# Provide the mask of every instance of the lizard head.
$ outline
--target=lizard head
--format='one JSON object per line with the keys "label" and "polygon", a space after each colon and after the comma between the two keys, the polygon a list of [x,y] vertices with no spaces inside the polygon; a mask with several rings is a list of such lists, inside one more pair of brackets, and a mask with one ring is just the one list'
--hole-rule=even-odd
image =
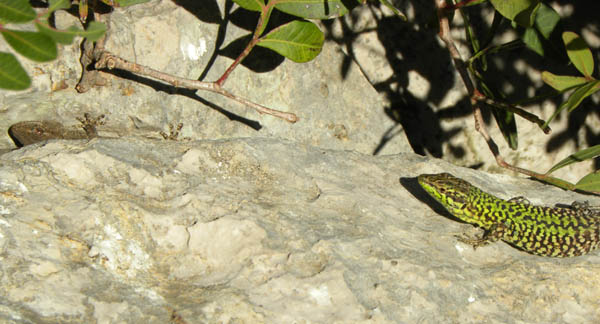
{"label": "lizard head", "polygon": [[472,218],[468,207],[472,197],[472,191],[478,189],[466,181],[456,177],[448,173],[441,173],[439,174],[424,174],[418,176],[418,181],[422,188],[431,196],[440,203],[454,216],[464,221],[472,222]]}

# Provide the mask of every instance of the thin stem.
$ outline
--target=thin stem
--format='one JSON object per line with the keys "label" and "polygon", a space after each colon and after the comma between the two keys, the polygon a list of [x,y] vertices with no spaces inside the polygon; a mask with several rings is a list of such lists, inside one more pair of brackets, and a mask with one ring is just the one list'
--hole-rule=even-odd
{"label": "thin stem", "polygon": [[501,50],[512,50],[523,46],[523,43],[519,40],[513,40],[513,41],[497,46],[488,46],[474,54],[468,61],[471,66],[475,60],[476,60],[483,55],[488,54],[492,54],[497,52]]}
{"label": "thin stem", "polygon": [[454,4],[448,4],[444,3],[441,8],[442,9],[446,11],[453,11],[469,5],[470,4],[481,0],[465,0]]}
{"label": "thin stem", "polygon": [[549,126],[545,126],[545,121],[539,118],[535,115],[526,111],[518,106],[507,103],[497,101],[490,98],[484,96],[484,97],[480,98],[476,98],[481,101],[482,101],[488,105],[512,112],[533,123],[537,124],[542,130],[546,134],[552,133]]}
{"label": "thin stem", "polygon": [[240,103],[250,107],[261,113],[272,115],[292,123],[298,122],[298,118],[295,114],[271,109],[235,95],[222,88],[218,82],[206,82],[182,78],[158,71],[151,68],[128,61],[112,54],[106,51],[104,51],[95,65],[96,69],[106,68],[111,69],[119,69],[129,71],[133,73],[149,77],[166,82],[176,87],[184,87],[189,89],[193,89],[209,91],[220,94]]}
{"label": "thin stem", "polygon": [[255,29],[251,40],[246,47],[242,52],[226,70],[220,78],[216,82],[219,86],[223,86],[228,77],[231,73],[249,54],[255,45],[259,42],[259,38],[260,34],[265,30],[263,25],[267,19],[266,19],[270,14],[273,5],[271,1],[266,5],[262,9],[262,11]]}
{"label": "thin stem", "polygon": [[[525,119],[537,124],[545,134],[549,134],[551,131],[550,127],[545,126],[545,121],[519,107],[514,104],[504,103],[496,100],[478,92],[481,96],[474,95],[476,100],[483,102],[489,105],[515,113]],[[514,41],[501,45],[502,46],[487,47],[473,55],[468,61],[468,71],[478,79],[481,83],[483,78],[473,65],[476,60],[486,53],[489,54],[494,53],[502,49],[510,50],[522,45],[522,43],[518,41]]]}

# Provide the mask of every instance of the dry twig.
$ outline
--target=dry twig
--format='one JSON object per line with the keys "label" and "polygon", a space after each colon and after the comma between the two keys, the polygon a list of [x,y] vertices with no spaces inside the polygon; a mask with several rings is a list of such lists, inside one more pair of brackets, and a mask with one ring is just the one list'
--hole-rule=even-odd
{"label": "dry twig", "polygon": [[98,69],[106,68],[111,69],[119,69],[131,72],[140,75],[147,76],[170,84],[176,87],[184,87],[190,89],[209,91],[220,94],[254,109],[261,113],[269,114],[283,119],[294,124],[299,119],[295,114],[271,109],[243,98],[239,97],[224,89],[216,82],[206,82],[195,80],[182,78],[158,71],[151,68],[128,61],[112,54],[107,51],[103,51],[100,55],[100,57],[95,66]]}

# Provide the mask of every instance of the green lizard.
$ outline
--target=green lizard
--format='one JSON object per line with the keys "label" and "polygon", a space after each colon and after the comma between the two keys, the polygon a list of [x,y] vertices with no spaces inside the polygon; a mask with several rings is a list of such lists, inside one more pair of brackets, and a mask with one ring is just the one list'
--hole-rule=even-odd
{"label": "green lizard", "polygon": [[475,248],[501,239],[527,252],[541,256],[562,257],[569,257],[585,254],[597,248],[600,242],[600,213],[589,207],[587,203],[574,202],[570,207],[547,207],[531,205],[527,199],[520,197],[504,200],[483,191],[467,182],[448,173],[439,174],[425,174],[418,176],[418,181],[425,191],[440,203],[453,215],[461,220],[478,226],[484,229],[484,235],[480,238],[462,237],[460,241],[470,244]]}

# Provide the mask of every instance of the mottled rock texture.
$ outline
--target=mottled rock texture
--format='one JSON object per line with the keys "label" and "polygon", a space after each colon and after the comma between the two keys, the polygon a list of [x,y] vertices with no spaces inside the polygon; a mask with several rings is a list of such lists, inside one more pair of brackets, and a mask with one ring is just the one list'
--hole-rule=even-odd
{"label": "mottled rock texture", "polygon": [[583,198],[525,180],[491,176],[410,154],[375,157],[347,151],[326,150],[292,142],[260,138],[174,142],[141,138],[99,139],[89,141],[55,141],[32,145],[0,156],[0,248],[1,298],[0,318],[11,323],[52,322],[59,323],[163,323],[178,320],[182,323],[482,323],[538,322],[571,323],[592,322],[600,316],[598,305],[600,277],[598,253],[570,259],[544,258],[526,254],[502,242],[474,250],[456,240],[454,235],[475,230],[450,218],[419,187],[414,177],[420,173],[450,171],[504,198],[524,194],[535,203],[566,203]]}

